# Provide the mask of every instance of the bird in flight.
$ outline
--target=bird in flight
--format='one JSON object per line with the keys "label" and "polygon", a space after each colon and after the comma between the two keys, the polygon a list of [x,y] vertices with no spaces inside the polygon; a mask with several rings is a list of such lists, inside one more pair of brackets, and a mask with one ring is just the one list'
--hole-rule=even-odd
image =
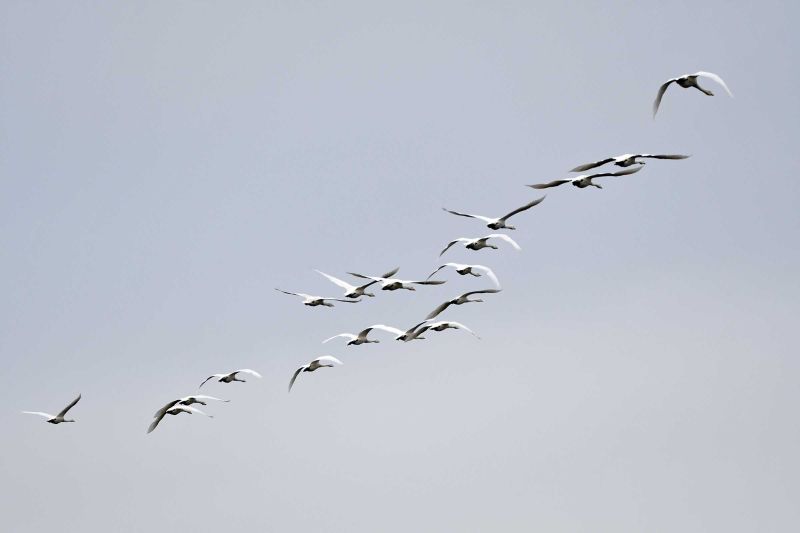
{"label": "bird in flight", "polygon": [[444,284],[446,281],[434,280],[404,280],[387,276],[382,276],[378,277],[362,275],[357,273],[349,272],[350,275],[365,279],[370,279],[381,284],[381,290],[392,291],[402,289],[413,291],[417,290],[411,285],[437,285]]}
{"label": "bird in flight", "polygon": [[628,167],[636,164],[640,165],[644,165],[645,161],[639,161],[638,159],[646,158],[674,160],[687,159],[690,155],[672,154],[665,154],[661,155],[649,154],[624,154],[616,157],[611,157],[591,163],[578,166],[571,170],[571,172],[582,172],[613,162],[614,165],[622,167]]}
{"label": "bird in flight", "polygon": [[484,301],[481,299],[469,299],[469,296],[477,294],[491,294],[500,292],[500,289],[487,289],[483,290],[479,290],[467,292],[453,299],[446,301],[434,309],[426,318],[427,320],[431,320],[440,314],[451,305],[460,305],[468,303],[479,303]]}
{"label": "bird in flight", "polygon": [[517,229],[513,226],[506,224],[507,219],[519,213],[527,210],[541,203],[545,199],[545,195],[500,217],[494,218],[478,215],[457,212],[443,208],[443,210],[454,215],[465,217],[478,219],[486,223],[487,227],[493,230],[506,229],[513,230]]}
{"label": "bird in flight", "polygon": [[447,329],[460,329],[464,330],[468,332],[479,339],[481,338],[470,329],[466,326],[458,322],[452,321],[441,321],[427,324],[424,327],[424,331],[435,331],[439,332],[443,331]]}
{"label": "bird in flight", "polygon": [[249,369],[241,369],[228,373],[214,374],[205,379],[198,387],[201,387],[210,380],[215,379],[221,383],[242,382],[246,382],[246,380],[237,378],[237,374],[244,373],[252,375],[258,378],[263,377],[259,373],[253,370]]}
{"label": "bird in flight", "polygon": [[458,238],[450,242],[439,254],[440,257],[449,249],[453,246],[459,243],[463,244],[468,249],[476,251],[485,248],[498,249],[498,247],[490,244],[487,241],[494,238],[500,239],[508,242],[511,246],[517,250],[522,249],[516,242],[507,235],[503,234],[491,234],[484,237],[476,238],[472,239],[468,238]]}
{"label": "bird in flight", "polygon": [[660,105],[662,99],[668,87],[673,83],[683,88],[695,88],[700,91],[709,96],[715,95],[712,91],[705,89],[698,84],[698,77],[708,78],[720,84],[729,95],[730,97],[734,96],[722,78],[716,74],[709,72],[700,71],[693,74],[687,74],[674,78],[668,80],[663,84],[660,87],[653,105],[653,119],[655,117]]}
{"label": "bird in flight", "polygon": [[189,405],[173,404],[173,407],[157,412],[155,418],[148,428],[147,432],[148,434],[155,430],[161,421],[167,414],[172,415],[177,415],[182,413],[191,414],[197,413],[213,419],[213,416]]}
{"label": "bird in flight", "polygon": [[[376,280],[370,281],[370,282],[359,286],[355,286],[335,277],[318,270],[314,270],[318,273],[327,278],[327,279],[345,290],[344,297],[354,299],[363,296],[374,297],[374,294],[366,292],[366,288],[378,282]],[[396,268],[386,273],[381,277],[388,278],[396,274],[399,268]]]}
{"label": "bird in flight", "polygon": [[587,175],[581,175],[574,178],[555,180],[547,183],[528,185],[526,186],[536,189],[542,189],[554,187],[567,183],[571,183],[575,186],[582,189],[592,186],[598,188],[602,188],[602,186],[593,182],[593,179],[600,177],[613,176],[620,176],[632,174],[641,170],[641,165],[633,168],[629,168],[624,170],[615,172],[599,173]]}
{"label": "bird in flight", "polygon": [[341,361],[335,357],[328,355],[327,355],[316,358],[307,364],[302,366],[295,371],[289,383],[288,390],[290,392],[298,376],[303,372],[313,372],[320,368],[333,367],[336,365],[344,365]]}
{"label": "bird in flight", "polygon": [[361,300],[348,300],[337,298],[332,298],[315,296],[302,293],[298,293],[290,292],[279,289],[274,289],[285,294],[298,296],[304,299],[303,304],[307,306],[314,307],[318,306],[333,307],[335,306],[329,301],[333,301],[347,303],[357,303]]}
{"label": "bird in flight", "polygon": [[444,268],[449,267],[454,268],[459,275],[470,275],[476,277],[480,277],[484,274],[490,278],[499,289],[500,285],[499,282],[493,271],[488,267],[481,265],[470,265],[454,263],[446,263],[441,265],[428,276],[428,279]]}
{"label": "bird in flight", "polygon": [[64,417],[68,411],[76,405],[81,399],[80,393],[77,398],[76,398],[61,411],[56,415],[48,414],[50,413],[40,412],[22,411],[22,413],[27,414],[31,414],[41,416],[48,419],[47,422],[53,424],[58,424],[66,422],[75,422],[75,419],[65,419]]}
{"label": "bird in flight", "polygon": [[366,336],[374,329],[378,329],[386,331],[387,326],[380,324],[376,325],[364,329],[357,334],[349,333],[340,333],[321,342],[326,343],[334,339],[342,337],[348,339],[347,346],[355,346],[370,343],[379,343],[379,340],[370,339]]}

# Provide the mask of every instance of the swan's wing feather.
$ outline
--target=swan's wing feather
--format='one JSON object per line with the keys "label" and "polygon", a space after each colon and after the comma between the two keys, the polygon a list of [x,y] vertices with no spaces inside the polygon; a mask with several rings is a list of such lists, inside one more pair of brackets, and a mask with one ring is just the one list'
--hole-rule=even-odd
{"label": "swan's wing feather", "polygon": [[335,357],[330,355],[324,355],[313,360],[319,363],[320,362],[328,362],[340,365],[344,365],[342,364],[344,363]]}
{"label": "swan's wing feather", "polygon": [[344,281],[323,272],[315,269],[315,271],[325,277],[333,283],[349,292],[355,289],[355,287],[349,284]]}
{"label": "swan's wing feather", "polygon": [[529,209],[537,205],[543,201],[547,197],[545,195],[526,204],[508,213],[499,219],[501,220],[505,220],[519,213]]}
{"label": "swan's wing feather", "polygon": [[168,410],[181,401],[183,400],[181,399],[176,399],[166,404],[161,408],[159,410],[155,412],[154,417],[155,418],[160,418],[164,416]]}
{"label": "swan's wing feather", "polygon": [[432,312],[427,315],[426,320],[430,320],[434,318],[440,314],[448,307],[453,303],[450,301],[446,301],[440,305],[435,308]]}
{"label": "swan's wing feather", "polygon": [[472,265],[472,269],[478,269],[486,273],[486,274],[494,283],[498,288],[501,286],[498,279],[492,270],[488,267],[481,265]]}
{"label": "swan's wing feather", "polygon": [[58,413],[57,417],[62,417],[73,407],[79,402],[81,398],[81,394],[79,394],[72,402],[65,407],[62,411]]}
{"label": "swan's wing feather", "polygon": [[468,241],[468,239],[460,238],[457,239],[452,241],[441,251],[439,255],[440,257],[448,250],[453,246],[458,243],[461,242]]}
{"label": "swan's wing feather", "polygon": [[232,373],[232,374],[243,373],[249,374],[255,376],[253,377],[262,378],[262,375],[256,371],[251,369],[241,369]]}
{"label": "swan's wing feather", "polygon": [[352,340],[356,338],[356,336],[349,333],[340,333],[342,334],[335,335],[322,341],[323,344],[340,337],[344,337],[349,339]]}
{"label": "swan's wing feather", "polygon": [[435,269],[426,279],[429,279],[441,270],[447,267],[449,265],[447,264],[443,265],[442,265]]}
{"label": "swan's wing feather", "polygon": [[521,250],[521,248],[512,238],[505,234],[491,234],[484,238],[497,238],[505,241],[509,243],[513,247],[517,250]]}
{"label": "swan's wing feather", "polygon": [[639,158],[650,158],[659,159],[676,160],[685,159],[690,157],[690,155],[674,154],[641,154],[636,156]]}
{"label": "swan's wing feather", "polygon": [[611,157],[591,163],[580,165],[572,169],[571,172],[583,172],[606,164],[615,160],[615,158]]}
{"label": "swan's wing feather", "polygon": [[488,223],[492,221],[493,219],[484,216],[472,214],[463,213],[446,209],[447,208],[441,208],[445,211],[454,215],[471,218],[479,219],[484,221]]}
{"label": "swan's wing feather", "polygon": [[708,78],[713,80],[722,86],[729,95],[730,97],[734,97],[732,93],[725,82],[719,75],[710,72],[700,71],[696,73],[695,72],[695,76],[699,76]]}
{"label": "swan's wing feather", "polygon": [[23,414],[30,414],[44,417],[49,419],[51,418],[55,418],[55,416],[51,414],[43,412],[22,411]]}
{"label": "swan's wing feather", "polygon": [[400,329],[385,325],[381,324],[379,324],[371,326],[371,329],[375,329],[385,331],[399,336],[403,334],[404,332]]}
{"label": "swan's wing feather", "polygon": [[558,186],[573,181],[570,179],[560,179],[556,180],[546,183],[542,183],[538,184],[528,185],[527,186],[538,190],[550,188]]}
{"label": "swan's wing feather", "polygon": [[307,368],[307,366],[302,366],[296,370],[293,375],[290,381],[288,388],[288,392],[291,392],[293,386],[299,374]]}
{"label": "swan's wing feather", "polygon": [[670,84],[678,80],[673,78],[661,85],[659,89],[656,97],[653,104],[653,118],[655,118],[657,112],[664,94]]}

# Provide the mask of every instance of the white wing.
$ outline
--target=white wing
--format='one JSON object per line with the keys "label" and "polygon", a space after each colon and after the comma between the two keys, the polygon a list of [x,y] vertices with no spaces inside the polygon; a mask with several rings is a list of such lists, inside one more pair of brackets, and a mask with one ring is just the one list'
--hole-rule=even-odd
{"label": "white wing", "polygon": [[454,245],[460,242],[467,243],[469,243],[473,241],[472,239],[465,238],[461,237],[463,238],[458,238],[452,241],[441,251],[439,255],[440,257],[449,249]]}
{"label": "white wing", "polygon": [[695,76],[699,76],[708,78],[713,80],[722,86],[729,95],[730,97],[734,97],[732,93],[725,82],[723,81],[721,77],[713,73],[709,72],[700,71],[696,73],[695,72]]}
{"label": "white wing", "polygon": [[285,291],[281,289],[275,288],[275,290],[281,292],[285,294],[299,296],[308,299],[316,299],[319,298],[315,296],[302,293],[297,293],[293,292]]}
{"label": "white wing", "polygon": [[190,399],[211,400],[225,402],[230,402],[230,400],[223,399],[211,396],[205,395],[192,395],[180,399],[180,401],[185,401]]}
{"label": "white wing", "polygon": [[241,369],[231,373],[233,374],[242,373],[246,373],[254,376],[258,378],[262,378],[262,375],[255,371],[250,369]]}
{"label": "white wing", "polygon": [[78,396],[60,412],[58,413],[57,417],[62,417],[73,407],[80,401],[81,397],[80,393]]}
{"label": "white wing", "polygon": [[311,362],[328,362],[340,365],[344,365],[343,364],[340,360],[333,356],[327,355],[326,355],[315,359],[315,360]]}
{"label": "white wing", "polygon": [[488,267],[481,265],[471,265],[471,268],[480,270],[484,272],[494,283],[500,289],[500,284],[498,279],[492,270]]}
{"label": "white wing", "polygon": [[655,119],[658,110],[664,94],[670,84],[677,81],[677,77],[669,80],[660,86],[659,90],[653,104],[653,118]]}
{"label": "white wing", "polygon": [[342,288],[347,292],[350,292],[356,289],[356,287],[347,283],[344,281],[323,272],[315,269],[315,271],[328,279],[328,280]]}
{"label": "white wing", "polygon": [[358,337],[357,336],[349,333],[343,333],[336,335],[329,338],[321,342],[324,343],[322,344],[327,343],[327,342],[336,338],[343,337],[348,339],[349,340],[354,340]]}
{"label": "white wing", "polygon": [[41,416],[49,419],[51,418],[55,418],[55,416],[47,413],[42,412],[38,412],[22,411],[23,414],[29,414]]}
{"label": "white wing", "polygon": [[478,219],[488,223],[492,223],[495,219],[484,216],[464,213],[454,211],[443,208],[443,210],[451,214],[459,216]]}
{"label": "white wing", "polygon": [[371,326],[372,329],[376,329],[385,331],[394,334],[398,336],[404,334],[404,331],[401,330],[393,327],[381,324],[379,324]]}
{"label": "white wing", "polygon": [[463,324],[458,322],[452,321],[444,321],[428,324],[429,330],[440,325],[446,324],[451,326],[455,326],[456,329],[462,329],[468,332],[477,338],[480,338],[476,333],[469,328]]}
{"label": "white wing", "polygon": [[487,238],[497,238],[505,241],[512,245],[516,250],[521,250],[521,247],[511,238],[507,235],[503,234],[491,234],[483,238],[489,239]]}
{"label": "white wing", "polygon": [[205,416],[213,419],[213,415],[210,415],[192,406],[180,406],[180,410],[190,413],[197,413]]}

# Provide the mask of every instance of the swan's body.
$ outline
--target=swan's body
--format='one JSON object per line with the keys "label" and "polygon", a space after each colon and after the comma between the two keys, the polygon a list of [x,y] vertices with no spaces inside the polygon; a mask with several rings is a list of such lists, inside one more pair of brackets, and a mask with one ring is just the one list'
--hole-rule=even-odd
{"label": "swan's body", "polygon": [[481,272],[488,276],[499,289],[500,285],[499,282],[493,271],[488,267],[481,265],[470,265],[454,263],[446,263],[441,265],[428,276],[428,279],[444,268],[451,267],[460,275],[470,275],[476,277],[482,276]]}
{"label": "swan's body", "polygon": [[640,161],[637,159],[647,158],[676,160],[689,158],[689,155],[673,154],[623,154],[623,155],[612,157],[578,166],[571,170],[573,172],[583,172],[613,162],[614,165],[622,167],[629,167],[635,165],[644,165],[645,161]]}
{"label": "swan's body", "polygon": [[543,196],[500,217],[494,218],[478,215],[457,212],[443,208],[443,210],[454,215],[482,220],[488,228],[494,230],[505,229],[513,230],[517,229],[513,226],[506,224],[507,219],[519,213],[529,209],[537,205],[543,201],[546,198]]}
{"label": "swan's body", "polygon": [[374,329],[380,329],[386,331],[387,326],[379,324],[366,328],[357,334],[347,333],[343,333],[330,337],[322,342],[326,343],[333,339],[342,337],[348,339],[347,346],[355,345],[353,346],[370,343],[379,343],[379,340],[368,339],[368,334]]}
{"label": "swan's body", "polygon": [[43,412],[36,412],[24,411],[21,413],[27,414],[31,414],[44,417],[48,419],[47,422],[53,424],[58,424],[66,422],[75,422],[75,419],[65,419],[64,417],[68,411],[78,403],[81,398],[80,393],[77,398],[76,398],[56,415],[51,414]]}
{"label": "swan's body", "polygon": [[332,367],[344,364],[338,359],[330,355],[326,355],[315,359],[309,363],[298,368],[294,373],[290,381],[288,389],[290,392],[298,376],[303,372],[313,372],[320,368]]}
{"label": "swan's body", "polygon": [[151,433],[159,424],[164,417],[168,414],[174,416],[182,413],[191,414],[197,413],[213,419],[213,416],[206,413],[196,408],[186,405],[177,404],[170,408],[162,410],[156,413],[156,417],[155,418],[148,428],[147,433]]}
{"label": "swan's body", "polygon": [[435,308],[426,318],[427,320],[431,320],[440,314],[451,305],[460,305],[468,303],[479,303],[484,301],[480,299],[469,300],[469,296],[477,294],[491,294],[500,292],[500,289],[486,289],[484,290],[471,291],[461,295],[456,298],[447,301]]}
{"label": "swan's body", "polygon": [[[318,270],[314,270],[318,273],[327,278],[327,279],[345,290],[344,297],[354,299],[363,296],[374,297],[374,294],[366,292],[366,288],[378,282],[376,280],[370,281],[370,282],[359,286],[355,286],[348,283],[335,277]],[[393,276],[400,269],[397,268],[383,275],[386,278]]]}
{"label": "swan's body", "polygon": [[430,280],[404,280],[388,276],[374,277],[351,272],[348,274],[365,279],[370,279],[381,284],[381,290],[390,291],[403,289],[413,291],[417,290],[411,285],[437,285],[444,284],[446,281]]}
{"label": "swan's body", "polygon": [[668,80],[663,84],[660,87],[653,105],[653,118],[655,118],[657,112],[664,94],[669,86],[674,83],[683,88],[694,88],[709,96],[715,95],[712,91],[705,89],[698,84],[698,77],[702,77],[714,80],[723,87],[730,97],[734,96],[722,78],[716,74],[709,72],[700,71],[693,74],[687,74],[674,78]]}
{"label": "swan's body", "polygon": [[458,322],[452,321],[441,321],[437,322],[429,323],[424,326],[424,331],[435,331],[439,332],[443,331],[447,329],[461,329],[468,332],[480,340],[480,337],[473,331],[466,326]]}
{"label": "swan's body", "polygon": [[328,301],[331,301],[350,303],[357,303],[361,300],[346,300],[338,298],[333,298],[323,297],[305,294],[303,293],[295,293],[275,288],[277,289],[274,289],[285,294],[298,296],[303,298],[303,304],[307,306],[313,307],[317,306],[334,307],[334,305]]}
{"label": "swan's body", "polygon": [[637,172],[641,170],[641,165],[633,168],[628,168],[622,171],[601,173],[586,175],[582,175],[569,179],[562,179],[540,184],[528,185],[526,186],[536,189],[544,189],[558,186],[567,183],[572,183],[573,186],[583,189],[591,186],[598,188],[602,188],[602,186],[593,182],[593,179],[600,177],[629,175]]}
{"label": "swan's body", "polygon": [[200,385],[199,387],[202,387],[208,381],[216,378],[218,382],[222,383],[241,382],[246,382],[246,380],[237,378],[237,374],[244,373],[252,375],[258,378],[263,377],[259,373],[253,370],[249,369],[241,369],[228,373],[214,374],[205,379]]}
{"label": "swan's body", "polygon": [[438,254],[441,256],[449,249],[456,244],[462,243],[467,249],[476,251],[485,248],[498,249],[498,247],[488,243],[488,240],[495,238],[503,240],[507,242],[517,250],[521,249],[517,243],[507,235],[503,234],[493,234],[483,237],[471,239],[469,238],[459,238],[452,241]]}

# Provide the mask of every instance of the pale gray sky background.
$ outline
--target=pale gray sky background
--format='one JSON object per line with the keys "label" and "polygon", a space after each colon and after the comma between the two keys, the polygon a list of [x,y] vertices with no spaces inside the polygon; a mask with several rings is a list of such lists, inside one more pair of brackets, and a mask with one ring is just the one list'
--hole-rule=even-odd
{"label": "pale gray sky background", "polygon": [[[800,311],[800,222],[797,147],[800,129],[796,2],[335,2],[5,2],[0,3],[0,387],[0,516],[6,532],[303,531],[794,532],[800,524],[800,400],[797,322]],[[387,294],[358,305],[313,310],[272,288],[336,295],[337,289],[311,270],[378,272],[400,265],[402,277],[427,276],[450,238],[484,234],[480,223],[444,214],[441,206],[496,215],[538,196],[523,184],[563,177],[578,163],[634,151],[691,153],[689,161],[650,163],[636,176],[605,179],[603,190],[553,189],[544,203],[516,220],[522,252],[452,250],[448,259],[492,265],[506,290],[483,305],[458,307],[446,315],[476,329],[482,341],[452,330],[411,345],[391,342],[352,348],[319,344],[325,337],[378,322],[410,326],[442,300],[486,283],[448,273],[446,286]],[[207,374],[244,367],[259,369],[265,379],[206,388],[232,402],[207,407],[217,418],[176,417],[146,436],[152,412],[173,397],[192,393]],[[699,70],[718,72],[737,97],[671,88],[654,123],[649,108],[659,85],[669,77]],[[342,358],[344,367],[304,375],[290,396],[285,387],[296,366],[326,352]],[[84,399],[72,412],[78,423],[53,427],[19,410],[59,410],[80,391]]]}

